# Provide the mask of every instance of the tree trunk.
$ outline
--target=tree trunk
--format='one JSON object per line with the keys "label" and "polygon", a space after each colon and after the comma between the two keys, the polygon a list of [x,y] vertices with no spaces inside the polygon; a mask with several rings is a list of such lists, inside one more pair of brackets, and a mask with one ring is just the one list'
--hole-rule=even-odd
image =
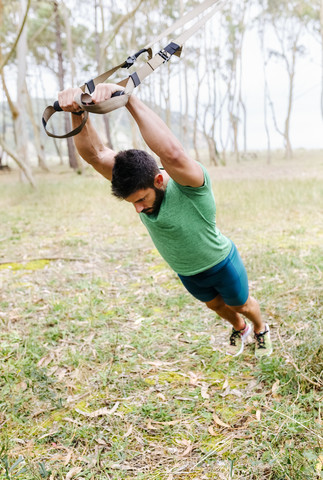
{"label": "tree trunk", "polygon": [[196,53],[197,54],[196,59],[196,67],[197,87],[195,97],[195,110],[194,114],[193,133],[193,142],[195,154],[195,159],[200,162],[200,157],[198,145],[198,125],[199,113],[200,93],[201,87],[203,83],[203,80],[205,76],[205,71],[201,78],[200,73],[200,62],[199,62],[201,54],[199,48]]}
{"label": "tree trunk", "polygon": [[[13,43],[10,50],[7,55],[3,59],[1,56],[0,67],[0,71],[1,73],[3,69],[12,55],[13,55],[16,50],[19,41],[22,34],[25,29],[25,25],[27,18],[29,9],[31,4],[31,0],[28,0],[28,3],[23,2],[24,7],[25,5],[25,10],[20,12],[21,23],[20,24],[20,28],[14,42]],[[0,25],[4,24],[3,23],[3,4],[2,0],[0,0]]]}
{"label": "tree trunk", "polygon": [[323,119],[323,0],[321,0],[320,11],[320,24],[321,44],[321,115]]}
{"label": "tree trunk", "polygon": [[[58,2],[54,1],[55,22],[56,30],[56,44],[58,63],[58,74],[59,86],[60,90],[64,90],[64,79],[63,58],[62,47],[61,34],[61,30],[60,17],[58,9]],[[66,138],[67,143],[69,163],[70,167],[74,169],[78,169],[79,167],[76,155],[76,151],[72,137]],[[70,114],[64,111],[63,116],[64,114],[65,131],[67,132],[72,129],[71,124]]]}
{"label": "tree trunk", "polygon": [[25,83],[25,87],[27,95],[26,94],[27,102],[27,109],[30,120],[32,125],[34,137],[34,144],[36,151],[38,159],[38,163],[41,168],[45,171],[50,172],[49,168],[46,162],[44,145],[41,139],[40,132],[40,128],[39,123],[35,121],[34,113],[33,110],[32,99],[31,99],[27,89],[26,82]]}
{"label": "tree trunk", "polygon": [[267,77],[267,63],[265,46],[264,37],[265,33],[264,32],[264,22],[262,21],[260,25],[260,33],[259,31],[263,63],[262,68],[263,66],[264,90],[263,104],[264,106],[264,124],[267,140],[267,164],[271,164],[271,142],[269,126],[268,121],[268,105],[270,100],[269,93]]}
{"label": "tree trunk", "polygon": [[[98,11],[100,11],[101,16],[101,20],[102,36],[105,32],[105,27],[102,2],[100,1],[98,4],[98,0],[95,0],[94,10],[95,20],[95,47],[97,66],[97,71],[98,75],[101,74],[104,69],[104,64],[99,32],[98,29]],[[111,135],[111,130],[109,118],[105,113],[102,117],[104,125],[107,142],[108,147],[113,150],[113,147]]]}
{"label": "tree trunk", "polygon": [[[27,35],[26,28],[24,28],[21,33],[17,46],[17,61],[18,65],[17,84],[17,107],[18,115],[15,120],[14,124],[16,137],[17,153],[17,158],[21,160],[19,166],[25,165],[25,168],[21,169],[21,180],[25,182],[32,176],[29,163],[28,152],[28,139],[26,115],[26,94],[25,81],[27,66]],[[20,0],[20,11],[19,15],[21,24],[24,21],[23,16],[26,10],[26,0]],[[30,173],[26,174],[27,169]]]}

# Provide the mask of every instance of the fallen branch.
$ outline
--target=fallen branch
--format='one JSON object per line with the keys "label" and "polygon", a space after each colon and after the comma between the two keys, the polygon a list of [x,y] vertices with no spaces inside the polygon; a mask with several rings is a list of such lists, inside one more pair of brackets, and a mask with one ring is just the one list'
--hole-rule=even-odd
{"label": "fallen branch", "polygon": [[34,181],[31,173],[28,166],[18,158],[13,150],[7,145],[5,143],[0,136],[0,144],[2,148],[17,164],[21,169],[25,175],[32,187],[35,188],[35,183]]}

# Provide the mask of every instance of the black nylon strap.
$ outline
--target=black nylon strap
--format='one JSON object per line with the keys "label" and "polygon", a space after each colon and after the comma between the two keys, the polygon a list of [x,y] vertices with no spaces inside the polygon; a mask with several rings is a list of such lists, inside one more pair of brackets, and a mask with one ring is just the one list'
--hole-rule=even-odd
{"label": "black nylon strap", "polygon": [[92,78],[90,81],[89,79],[89,81],[85,83],[85,85],[87,88],[90,94],[92,94],[94,92],[95,88],[95,84]]}
{"label": "black nylon strap", "polygon": [[173,42],[171,42],[163,49],[158,52],[158,56],[159,55],[163,58],[164,62],[166,62],[170,60],[171,56],[177,52],[179,49],[180,51],[180,45],[177,44]]}
{"label": "black nylon strap", "polygon": [[135,72],[129,76],[131,77],[131,78],[133,82],[135,87],[136,87],[141,83],[139,78],[136,72]]}
{"label": "black nylon strap", "polygon": [[144,48],[140,50],[133,55],[128,57],[127,59],[121,67],[122,68],[127,68],[127,69],[131,67],[135,62],[140,55],[145,52],[148,52],[148,49]]}
{"label": "black nylon strap", "polygon": [[173,55],[180,47],[179,45],[173,42],[170,43],[163,49],[171,55]]}

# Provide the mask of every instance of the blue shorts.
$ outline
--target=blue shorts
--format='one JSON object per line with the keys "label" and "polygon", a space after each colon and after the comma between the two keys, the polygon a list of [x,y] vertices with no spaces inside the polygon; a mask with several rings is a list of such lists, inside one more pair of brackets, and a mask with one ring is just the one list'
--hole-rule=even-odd
{"label": "blue shorts", "polygon": [[232,247],[229,254],[223,261],[207,270],[192,276],[186,276],[178,275],[186,289],[195,297],[201,301],[206,302],[213,300],[216,296],[220,294],[226,304],[230,306],[240,306],[246,303],[249,293],[247,273],[236,246],[232,243]]}

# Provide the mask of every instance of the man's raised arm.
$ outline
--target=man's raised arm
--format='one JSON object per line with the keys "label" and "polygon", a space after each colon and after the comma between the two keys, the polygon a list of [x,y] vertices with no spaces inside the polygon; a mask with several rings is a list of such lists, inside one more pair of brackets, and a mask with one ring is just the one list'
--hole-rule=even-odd
{"label": "man's raised arm", "polygon": [[[126,106],[136,122],[147,145],[160,159],[163,166],[170,177],[180,184],[195,187],[203,186],[204,180],[204,175],[200,165],[188,156],[179,141],[159,116],[132,94]],[[74,137],[75,144],[81,156],[105,177],[111,180],[114,162],[115,152],[104,145],[89,119],[80,133]],[[77,112],[80,108],[74,100],[75,96],[81,89],[68,89],[60,93],[58,98],[60,106],[66,111]],[[98,84],[92,95],[93,103],[99,103],[109,98],[118,90],[124,90],[120,86],[112,84]],[[80,124],[81,120],[77,115],[72,115],[74,128]]]}
{"label": "man's raised arm", "polygon": [[[79,153],[85,161],[91,165],[101,174],[106,178],[111,181],[112,177],[112,171],[114,163],[115,152],[104,145],[92,123],[89,118],[86,123],[81,132],[74,137],[74,142]],[[71,88],[58,93],[58,98],[59,104],[64,111],[72,112],[78,112],[80,109],[79,105],[74,101],[75,95],[80,92],[80,88]],[[72,120],[73,128],[79,126],[82,121],[81,115],[72,115]]]}
{"label": "man's raised arm", "polygon": [[198,187],[203,185],[204,181],[204,175],[200,165],[187,155],[179,141],[159,116],[136,97],[132,95],[127,103],[126,107],[133,117],[137,124],[141,132],[143,138],[149,147],[160,159],[163,166],[170,177],[180,184],[187,186]]}

